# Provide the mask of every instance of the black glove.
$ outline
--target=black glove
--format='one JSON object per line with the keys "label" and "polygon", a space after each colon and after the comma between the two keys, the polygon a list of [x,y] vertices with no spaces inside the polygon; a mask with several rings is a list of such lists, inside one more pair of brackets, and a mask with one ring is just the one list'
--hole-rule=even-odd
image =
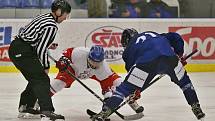
{"label": "black glove", "polygon": [[70,59],[66,58],[68,57],[62,56],[56,63],[56,67],[61,71],[65,71],[69,66],[71,63]]}

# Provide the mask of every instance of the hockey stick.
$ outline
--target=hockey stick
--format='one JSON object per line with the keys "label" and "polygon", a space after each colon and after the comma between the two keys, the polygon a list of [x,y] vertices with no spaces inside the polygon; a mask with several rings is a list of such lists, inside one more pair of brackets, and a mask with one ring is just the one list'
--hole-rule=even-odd
{"label": "hockey stick", "polygon": [[[81,81],[79,80],[81,79],[79,79],[68,70],[65,70],[68,74],[76,80],[86,89],[98,99],[102,102],[103,102],[103,99],[99,96],[87,86]],[[125,116],[116,111],[115,112],[121,119],[126,120],[126,119],[135,120],[142,118],[141,116],[140,118],[140,114],[136,114],[127,116]],[[55,62],[56,64],[57,61],[49,54],[48,53],[49,58]],[[70,65],[69,65],[70,67],[72,66]]]}
{"label": "hockey stick", "polygon": [[[142,91],[142,92],[152,85],[153,84],[166,75],[167,74],[163,74],[157,77],[157,78],[152,81],[147,85],[145,87]],[[115,108],[113,112],[112,110],[112,112],[109,116],[114,112],[121,108],[122,107],[129,102],[130,102],[130,99],[128,99],[122,103],[121,102],[121,106],[120,104],[117,108]],[[193,55],[197,52],[198,52],[198,49],[193,50],[190,54],[189,53],[186,57],[185,55],[185,58],[183,58],[184,61],[191,57]],[[128,120],[130,119],[125,119]]]}

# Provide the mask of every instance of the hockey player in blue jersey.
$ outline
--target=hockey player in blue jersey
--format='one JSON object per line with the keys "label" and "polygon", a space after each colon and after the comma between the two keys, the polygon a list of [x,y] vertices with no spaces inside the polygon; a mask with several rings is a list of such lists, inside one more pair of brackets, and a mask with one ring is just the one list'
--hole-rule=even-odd
{"label": "hockey player in blue jersey", "polygon": [[121,43],[124,48],[123,57],[122,57],[125,63],[125,67],[128,72],[123,83],[117,88],[112,97],[105,101],[101,112],[93,116],[92,121],[102,121],[110,115],[114,109],[118,107],[121,104],[122,100],[138,90],[142,91],[152,80],[157,74],[164,74],[168,75],[171,79],[171,81],[178,85],[182,90],[187,102],[191,106],[192,110],[196,117],[200,120],[204,118],[205,116],[201,109],[197,95],[192,83],[183,66],[183,64],[186,64],[185,61],[179,61],[184,52],[184,42],[180,35],[176,33],[171,32],[162,34],[157,34],[159,33],[149,31],[149,32],[138,33],[135,29],[125,29],[122,34]]}

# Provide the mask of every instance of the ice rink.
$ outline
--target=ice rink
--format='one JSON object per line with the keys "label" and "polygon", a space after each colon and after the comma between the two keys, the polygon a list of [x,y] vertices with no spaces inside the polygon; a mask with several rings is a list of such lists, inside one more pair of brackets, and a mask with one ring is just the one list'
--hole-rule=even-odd
{"label": "ice rink", "polygon": [[[182,92],[174,83],[172,83],[168,77],[164,77],[157,82],[144,92],[143,91],[141,99],[138,102],[145,107],[144,117],[137,121],[197,121],[192,112],[190,106],[186,102]],[[74,83],[71,88],[65,89],[57,94],[53,98],[53,102],[57,113],[64,115],[67,121],[91,121],[86,113],[86,109],[91,109],[95,111],[100,111],[102,103],[96,98],[77,82]],[[27,83],[20,73],[0,73],[0,121],[40,121],[40,119],[18,119],[17,117],[18,111],[17,111],[19,100],[19,95],[24,89]],[[205,121],[215,121],[215,71],[210,73],[189,73],[190,77],[197,92],[203,110],[206,114]],[[84,80],[82,81],[94,91],[101,96],[100,88],[98,84],[94,81],[90,80]],[[135,112],[131,108],[126,105],[119,110],[119,112],[125,115],[132,114]],[[118,121],[122,120],[115,114],[110,116],[112,121]],[[50,74],[50,78],[53,79],[56,74]]]}

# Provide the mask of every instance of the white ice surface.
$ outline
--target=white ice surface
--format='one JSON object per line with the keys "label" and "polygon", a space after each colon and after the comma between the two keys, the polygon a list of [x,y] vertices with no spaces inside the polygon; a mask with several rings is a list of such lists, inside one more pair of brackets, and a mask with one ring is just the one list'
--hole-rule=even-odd
{"label": "white ice surface", "polygon": [[[189,105],[187,104],[183,95],[180,89],[173,83],[172,83],[168,77],[164,77],[161,79],[144,92],[142,94],[142,98],[138,102],[145,107],[144,117],[137,121],[197,121],[192,112]],[[86,109],[91,109],[98,112],[101,108],[102,103],[84,88],[77,82],[75,82],[70,89],[65,89],[57,94],[53,98],[53,103],[55,107],[57,113],[64,115],[67,121],[91,121],[86,113]],[[24,89],[27,83],[20,73],[0,73],[0,121],[40,121],[40,119],[29,119],[25,120],[17,118],[18,111],[17,110],[19,99],[20,94]],[[203,110],[206,114],[205,121],[215,121],[215,75],[214,71],[209,73],[189,73],[191,79],[196,90]],[[84,80],[82,81],[94,91],[101,96],[100,88],[98,84],[94,81],[90,80]],[[119,110],[120,113],[126,115],[135,113],[126,105]],[[111,118],[112,121],[120,121],[121,119],[116,115],[112,115]],[[54,78],[55,74],[50,74],[50,79]]]}

